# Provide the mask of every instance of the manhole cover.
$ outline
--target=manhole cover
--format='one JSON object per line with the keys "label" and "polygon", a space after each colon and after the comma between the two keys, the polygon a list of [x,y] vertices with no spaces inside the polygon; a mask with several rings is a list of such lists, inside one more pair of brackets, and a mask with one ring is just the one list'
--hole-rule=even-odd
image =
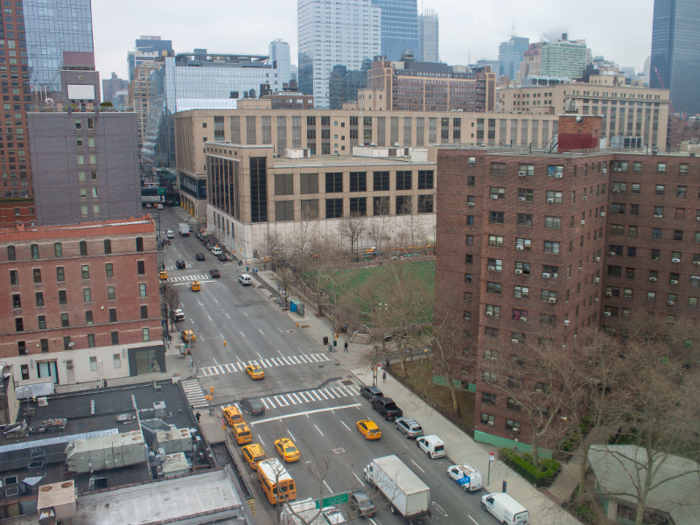
{"label": "manhole cover", "polygon": [[300,327],[305,328],[310,328],[310,325],[303,325]]}
{"label": "manhole cover", "polygon": [[296,331],[294,330],[287,330],[288,333],[293,333]]}
{"label": "manhole cover", "polygon": [[341,454],[345,453],[345,449],[341,447],[339,448],[332,449],[335,454]]}
{"label": "manhole cover", "polygon": [[318,368],[324,368],[324,365],[318,365]]}
{"label": "manhole cover", "polygon": [[343,385],[353,385],[353,381],[349,380],[345,380],[341,382]]}

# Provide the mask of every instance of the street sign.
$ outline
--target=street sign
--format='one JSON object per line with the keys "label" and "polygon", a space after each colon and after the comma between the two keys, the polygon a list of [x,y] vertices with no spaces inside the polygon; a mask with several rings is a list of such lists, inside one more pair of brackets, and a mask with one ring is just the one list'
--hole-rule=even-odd
{"label": "street sign", "polygon": [[158,195],[164,195],[165,193],[165,188],[158,188]]}
{"label": "street sign", "polygon": [[317,509],[336,505],[343,503],[347,503],[349,500],[349,493],[345,492],[345,493],[337,494],[324,498],[323,498],[322,502],[317,499],[315,503]]}

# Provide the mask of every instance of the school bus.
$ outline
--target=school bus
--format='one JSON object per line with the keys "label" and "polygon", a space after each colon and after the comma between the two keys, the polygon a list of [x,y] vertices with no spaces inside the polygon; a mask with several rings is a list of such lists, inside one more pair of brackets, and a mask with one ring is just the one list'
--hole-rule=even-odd
{"label": "school bus", "polygon": [[294,480],[277,458],[272,458],[259,462],[257,471],[260,484],[270,503],[274,505],[281,502],[293,500],[297,498],[296,487]]}

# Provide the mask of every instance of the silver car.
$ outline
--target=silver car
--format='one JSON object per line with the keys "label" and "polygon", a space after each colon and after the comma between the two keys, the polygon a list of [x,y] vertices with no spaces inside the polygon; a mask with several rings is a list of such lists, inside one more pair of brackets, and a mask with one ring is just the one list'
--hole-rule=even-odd
{"label": "silver car", "polygon": [[423,430],[421,426],[416,420],[410,418],[400,417],[395,420],[395,428],[399,430],[404,434],[407,439],[420,437],[424,435]]}

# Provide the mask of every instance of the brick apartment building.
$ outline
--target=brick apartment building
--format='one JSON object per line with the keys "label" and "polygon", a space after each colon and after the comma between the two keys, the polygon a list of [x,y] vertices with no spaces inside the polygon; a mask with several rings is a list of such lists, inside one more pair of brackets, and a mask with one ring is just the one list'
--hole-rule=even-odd
{"label": "brick apartment building", "polygon": [[4,268],[0,282],[0,294],[5,297],[0,306],[0,358],[15,366],[17,380],[22,384],[44,381],[50,376],[58,384],[80,383],[165,370],[161,328],[161,316],[155,224],[150,217],[113,222],[84,223],[77,225],[26,229],[22,226],[0,230],[0,265]]}
{"label": "brick apartment building", "polygon": [[[511,359],[524,351],[522,342],[537,336],[541,321],[547,322],[556,340],[566,345],[583,327],[596,326],[615,334],[625,329],[626,318],[640,311],[669,319],[686,317],[697,318],[700,293],[700,204],[691,205],[700,194],[700,159],[691,156],[620,153],[557,153],[472,149],[439,150],[438,155],[436,310],[463,304],[464,330],[463,353],[476,358],[476,369],[464,370],[459,380],[476,383],[475,439],[502,446],[513,446],[516,439],[527,439],[529,429],[522,413],[510,408],[507,397],[491,382],[490,361]],[[600,132],[600,125],[584,126],[589,117],[582,124],[588,143],[574,136],[578,132],[575,116],[562,116],[559,125],[561,145],[590,147],[593,135]]]}

